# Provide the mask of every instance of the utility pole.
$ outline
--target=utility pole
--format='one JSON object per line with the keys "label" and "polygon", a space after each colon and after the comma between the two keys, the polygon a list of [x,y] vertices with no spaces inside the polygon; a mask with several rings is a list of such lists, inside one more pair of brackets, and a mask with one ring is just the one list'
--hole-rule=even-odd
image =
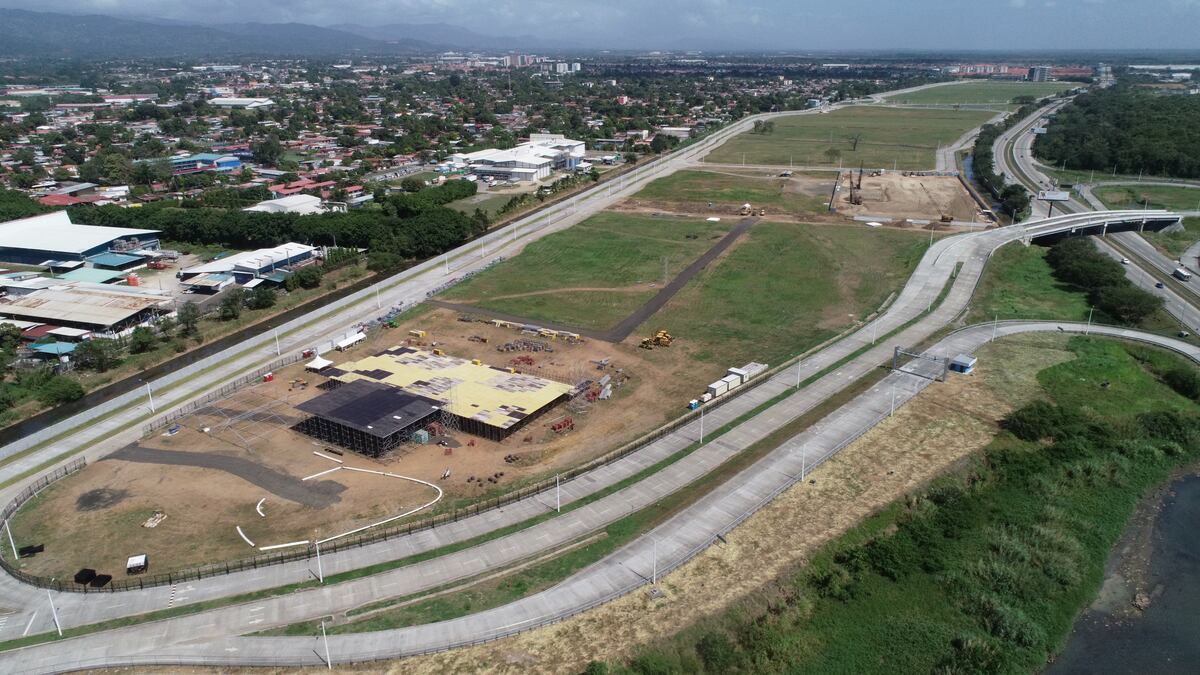
{"label": "utility pole", "polygon": [[277,353],[277,357],[281,355],[281,350],[279,340],[278,332],[278,328],[274,328],[273,331],[275,343]]}
{"label": "utility pole", "polygon": [[997,334],[998,322],[998,314],[994,315],[993,330],[991,341],[993,342],[996,338]]}
{"label": "utility pole", "polygon": [[19,554],[17,549],[11,532],[11,528],[7,519],[5,519],[4,524],[10,544],[12,548],[14,559],[15,560],[19,558]]}
{"label": "utility pole", "polygon": [[332,670],[332,666],[329,649],[324,619],[321,619],[321,627],[322,637],[324,644],[326,661],[328,670]]}
{"label": "utility pole", "polygon": [[560,475],[556,473],[556,512],[561,513],[561,503],[560,480]]}
{"label": "utility pole", "polygon": [[323,573],[323,569],[320,554],[320,543],[314,535],[314,541],[316,548],[316,559],[318,570],[318,574],[319,582],[323,584],[324,580]]}
{"label": "utility pole", "polygon": [[1094,306],[1089,308],[1089,313],[1086,332],[1085,330],[1085,335],[1090,335],[1090,328],[1092,323],[1092,319],[1094,310]]}
{"label": "utility pole", "polygon": [[151,386],[149,382],[146,382],[146,387],[149,404],[150,409],[152,413],[156,412],[155,406],[153,401],[152,392]]}
{"label": "utility pole", "polygon": [[63,632],[61,626],[51,594],[49,589],[47,589],[47,594],[53,618],[59,637],[63,637]]}
{"label": "utility pole", "polygon": [[801,372],[802,360],[798,360],[797,364],[796,379],[796,388],[799,389],[801,382]]}
{"label": "utility pole", "polygon": [[892,385],[891,408],[889,415],[890,416],[894,415],[895,410],[896,398],[896,388],[894,381]]}
{"label": "utility pole", "polygon": [[700,435],[699,441],[700,445],[704,445],[704,407],[702,406],[700,410]]}
{"label": "utility pole", "polygon": [[659,585],[659,539],[650,539],[654,544],[654,561],[650,567],[650,585],[655,586]]}

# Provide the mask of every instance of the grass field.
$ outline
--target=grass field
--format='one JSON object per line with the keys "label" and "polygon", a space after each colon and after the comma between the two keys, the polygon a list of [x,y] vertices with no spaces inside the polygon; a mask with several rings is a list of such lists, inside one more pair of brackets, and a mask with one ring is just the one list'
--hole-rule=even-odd
{"label": "grass field", "polygon": [[482,193],[446,204],[448,207],[469,215],[474,213],[475,209],[481,209],[491,218],[495,218],[498,210],[511,200],[514,194],[498,194]]}
{"label": "grass field", "polygon": [[[1149,233],[1143,234],[1146,238],[1176,260],[1193,244],[1200,239],[1200,217],[1184,218],[1184,230],[1179,232]],[[1196,261],[1183,261],[1194,264]]]}
{"label": "grass field", "polygon": [[945,104],[1009,104],[1016,96],[1032,96],[1040,98],[1054,95],[1083,85],[1079,83],[1065,82],[1015,82],[993,81],[968,81],[961,84],[934,87],[888,98],[892,103]]}
{"label": "grass field", "polygon": [[[969,130],[984,123],[994,115],[990,111],[918,110],[863,107],[851,107],[824,114],[798,115],[775,119],[775,132],[768,134],[742,133],[720,146],[706,157],[705,161],[715,163],[813,166],[820,165],[856,167],[861,163],[870,168],[925,170],[934,168],[937,146],[951,144]],[[852,139],[859,133],[861,137],[855,150]]]}
{"label": "grass field", "polygon": [[817,344],[877,309],[892,292],[900,289],[928,245],[927,233],[848,226],[822,226],[786,223],[763,222],[748,232],[747,239],[716,264],[705,269],[640,330],[644,333],[664,327],[677,337],[677,346],[688,351],[690,360],[731,364],[754,360],[771,364]]}
{"label": "grass field", "polygon": [[[1099,590],[1109,552],[1145,490],[1162,482],[1174,467],[1196,459],[1196,447],[1183,448],[1167,438],[1196,432],[1198,406],[1166,386],[1156,376],[1162,367],[1187,367],[1179,358],[1109,341],[1075,337],[1068,344],[1074,358],[1039,371],[1040,396],[1053,404],[1048,415],[1063,421],[1042,440],[1023,440],[1002,431],[978,458],[871,517],[762,590],[716,616],[643,650],[627,664],[634,673],[684,672],[943,673],[1038,671],[1062,644],[1078,612]],[[1149,412],[1180,415],[1151,423],[1136,416]]]}
{"label": "grass field", "polygon": [[829,192],[832,188],[835,173],[830,173],[821,178],[806,177],[795,179],[761,175],[738,175],[705,171],[690,170],[678,172],[651,182],[635,196],[636,200],[663,203],[688,203],[703,206],[710,204],[736,207],[745,203],[768,208],[770,212],[797,215],[825,213]]}
{"label": "grass field", "polygon": [[1107,207],[1114,209],[1139,208],[1143,207],[1181,211],[1200,210],[1200,188],[1181,186],[1143,185],[1120,185],[1094,188],[1093,192]]}
{"label": "grass field", "polygon": [[543,321],[566,323],[586,328],[609,328],[646,301],[664,281],[664,259],[667,279],[676,275],[728,231],[729,223],[712,223],[696,218],[667,218],[603,212],[575,226],[531,243],[516,260],[507,261],[450,289],[443,298]]}
{"label": "grass field", "polygon": [[[990,259],[973,297],[967,319],[968,323],[986,322],[995,319],[1058,319],[1070,321],[1087,321],[1090,309],[1086,293],[1054,278],[1051,267],[1044,259],[1049,249],[1038,245],[1026,247],[1014,242],[1000,248]],[[1137,326],[1144,330],[1174,336],[1180,327],[1177,321],[1163,310],[1158,310]],[[1116,323],[1097,309],[1091,317],[1096,323]]]}

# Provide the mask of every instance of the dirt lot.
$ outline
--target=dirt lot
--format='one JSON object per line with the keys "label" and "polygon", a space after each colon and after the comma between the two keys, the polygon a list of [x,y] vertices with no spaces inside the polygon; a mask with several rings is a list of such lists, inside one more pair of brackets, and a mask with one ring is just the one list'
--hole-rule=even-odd
{"label": "dirt lot", "polygon": [[[856,205],[850,202],[851,194],[848,175],[843,182],[836,204],[839,213],[849,216],[866,215],[902,220],[908,218],[938,221],[941,215],[950,214],[954,220],[966,222],[981,221],[978,206],[957,178],[948,176],[905,176],[896,172],[878,176],[865,175],[862,179],[862,205]],[[854,180],[858,179],[855,171]]]}
{"label": "dirt lot", "polygon": [[[61,577],[88,566],[109,574],[120,570],[129,554],[149,553],[156,572],[215,561],[245,558],[258,552],[239,537],[236,525],[258,546],[329,537],[406,511],[432,500],[436,493],[426,486],[387,477],[343,470],[303,480],[338,465],[313,454],[329,445],[289,429],[305,416],[293,406],[322,393],[314,386],[325,380],[296,365],[277,372],[274,382],[254,385],[181,420],[177,434],[147,437],[46,490],[13,518],[13,529],[19,543],[45,543],[47,553],[25,561],[26,572]],[[496,346],[520,337],[515,330],[458,321],[456,312],[435,309],[394,329],[378,331],[353,351],[325,355],[340,364],[405,342],[410,328],[428,331],[423,345],[495,365],[508,365],[516,356],[532,356],[535,364],[518,370],[568,383],[610,374],[616,382],[628,376],[609,401],[561,405],[502,443],[450,432],[451,453],[436,445],[410,446],[378,461],[346,451],[346,466],[396,473],[435,483],[447,493],[438,510],[511,489],[517,484],[546,477],[608,451],[665,421],[707,382],[720,374],[716,368],[689,368],[683,350],[661,349],[652,354],[633,345],[591,341],[575,346],[555,340],[553,353],[498,353]],[[563,436],[550,430],[550,424],[570,415],[576,428]],[[141,525],[159,511],[167,517],[151,529]],[[612,362],[602,373],[592,361],[607,358]],[[255,505],[264,497],[265,518],[256,514]],[[470,479],[492,477],[495,482]]]}

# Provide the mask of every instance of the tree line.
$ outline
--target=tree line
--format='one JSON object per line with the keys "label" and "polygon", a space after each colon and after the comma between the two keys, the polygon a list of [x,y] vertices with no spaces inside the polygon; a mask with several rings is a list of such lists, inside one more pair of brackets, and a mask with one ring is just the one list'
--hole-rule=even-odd
{"label": "tree line", "polygon": [[983,125],[976,139],[972,152],[972,167],[975,180],[983,187],[998,201],[1000,210],[1011,217],[1015,222],[1021,220],[1028,212],[1030,204],[1030,194],[1025,188],[1017,182],[1006,184],[1005,178],[996,174],[993,146],[997,138],[1008,129],[1034,111],[1034,105],[1026,105],[1000,123]]}
{"label": "tree line", "polygon": [[218,244],[233,248],[247,249],[271,247],[290,241],[319,245],[368,249],[371,268],[377,270],[392,269],[409,260],[428,258],[455,247],[487,230],[487,217],[480,212],[470,216],[445,206],[450,202],[473,195],[478,187],[471,181],[449,181],[443,185],[408,194],[378,195],[375,205],[347,212],[307,215],[257,212],[218,208],[184,208],[174,205],[150,205],[135,209],[107,206],[101,207],[79,206],[70,208],[72,221],[92,225],[159,230],[163,239],[199,244]]}
{"label": "tree line", "polygon": [[1033,147],[1036,155],[1044,161],[1070,169],[1103,171],[1127,174],[1140,173],[1181,178],[1200,178],[1200,97],[1156,95],[1123,85],[1080,95],[1070,104],[1060,109],[1047,128],[1047,132],[1036,139]]}
{"label": "tree line", "polygon": [[1089,237],[1075,237],[1063,240],[1051,247],[1046,259],[1052,268],[1054,276],[1060,280],[1087,292],[1089,302],[1097,309],[1120,323],[1135,325],[1163,306],[1163,300],[1157,296],[1141,289],[1126,278],[1122,265],[1100,252]]}

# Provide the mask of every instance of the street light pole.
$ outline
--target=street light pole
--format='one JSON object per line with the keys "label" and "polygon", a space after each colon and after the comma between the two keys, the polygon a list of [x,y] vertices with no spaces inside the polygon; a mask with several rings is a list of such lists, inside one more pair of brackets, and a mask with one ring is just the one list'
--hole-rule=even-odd
{"label": "street light pole", "polygon": [[652,538],[653,546],[652,576],[652,585],[657,585],[657,538]]}
{"label": "street light pole", "polygon": [[1090,335],[1090,329],[1094,310],[1094,306],[1089,308],[1089,313],[1087,326],[1087,330],[1085,331],[1085,335]]}
{"label": "street light pole", "polygon": [[314,535],[314,541],[316,549],[316,559],[318,570],[318,574],[319,582],[323,584],[324,579],[323,574],[323,568],[321,560],[320,551],[320,542],[316,540]]}
{"label": "street light pole", "polygon": [[47,589],[47,594],[53,618],[59,637],[62,637],[63,634],[60,622],[54,605],[52,596],[49,589]]}
{"label": "street light pole", "polygon": [[326,630],[325,629],[325,623],[323,619],[321,621],[321,627],[322,637],[324,644],[326,661],[328,670],[332,670],[332,666],[329,649]]}
{"label": "street light pole", "polygon": [[15,561],[18,557],[19,559],[19,554],[15,546],[15,542],[11,532],[11,528],[9,524],[8,519],[4,519],[4,524],[10,544],[11,545]]}
{"label": "street light pole", "polygon": [[281,356],[281,350],[278,333],[278,328],[274,328],[273,332],[277,354],[277,356]]}
{"label": "street light pole", "polygon": [[152,413],[156,412],[155,406],[153,400],[151,387],[149,382],[146,382],[146,387],[148,398],[149,406]]}

